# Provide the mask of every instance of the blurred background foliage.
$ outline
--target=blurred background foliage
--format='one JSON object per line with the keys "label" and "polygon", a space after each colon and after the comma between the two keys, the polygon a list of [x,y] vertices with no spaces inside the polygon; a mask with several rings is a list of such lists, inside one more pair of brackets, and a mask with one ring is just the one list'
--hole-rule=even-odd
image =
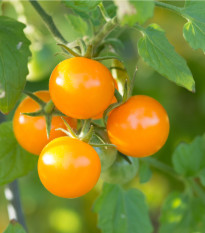
{"label": "blurred background foliage", "polygon": [[[159,24],[165,31],[170,42],[178,53],[186,59],[196,82],[196,93],[192,93],[172,83],[157,73],[147,65],[143,61],[137,54],[137,41],[139,36],[138,32],[125,28],[123,32],[115,31],[114,33],[118,34],[125,46],[123,54],[133,60],[137,59],[137,67],[138,69],[133,94],[143,94],[151,96],[157,99],[166,109],[170,118],[171,129],[169,137],[165,146],[154,156],[166,163],[170,164],[173,151],[176,146],[182,141],[187,142],[191,141],[196,135],[200,135],[204,133],[205,106],[205,63],[204,54],[200,51],[193,51],[185,41],[182,35],[182,30],[185,20],[177,15],[167,10],[163,9],[155,8],[154,17],[147,24],[155,22]],[[69,200],[58,198],[46,191],[40,182],[36,171],[32,171],[28,176],[19,179],[23,207],[30,233],[96,233],[100,232],[97,228],[97,216],[91,211],[93,203],[102,187],[101,180],[98,184],[92,191],[83,197],[77,199]],[[34,11],[29,2],[24,1],[20,2],[9,2],[5,1],[2,6],[2,14],[24,21],[29,25],[26,29],[27,36],[32,42],[32,57],[29,66],[30,71],[27,84],[26,89],[32,91],[48,89],[48,82],[51,71],[58,62],[65,58],[61,55],[55,55],[61,51],[36,12]],[[146,195],[154,225],[157,225],[157,219],[159,215],[159,209],[168,193],[174,189],[179,190],[183,189],[181,183],[162,173],[154,169],[151,180],[147,183],[140,185],[138,177],[125,186],[138,187]],[[68,41],[72,41],[81,36],[88,36],[93,33],[91,26],[87,27],[82,27],[82,30],[75,31],[75,24],[69,16],[69,9],[64,7],[59,1],[52,2],[42,1],[41,5],[52,16],[59,29]],[[7,215],[6,204],[3,193],[3,187],[0,190],[0,232],[3,232],[7,225],[9,220]],[[92,14],[95,19],[95,25],[101,24],[97,8]],[[8,119],[12,119],[13,111],[8,115]],[[177,2],[181,6],[184,2]]]}

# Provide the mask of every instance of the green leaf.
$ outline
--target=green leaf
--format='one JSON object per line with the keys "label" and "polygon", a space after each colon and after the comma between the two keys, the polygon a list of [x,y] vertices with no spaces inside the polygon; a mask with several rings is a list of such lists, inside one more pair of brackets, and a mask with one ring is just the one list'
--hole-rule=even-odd
{"label": "green leaf", "polygon": [[86,0],[88,1],[84,0],[63,0],[63,2],[67,7],[72,9],[75,10],[83,12],[86,12],[90,10],[94,10],[96,7],[101,1],[99,0]]}
{"label": "green leaf", "polygon": [[88,26],[87,22],[80,17],[80,16],[72,14],[68,14],[67,17],[69,25],[68,24],[69,29],[72,34],[75,34],[76,37],[82,37],[86,35],[92,36],[91,35],[91,31],[88,27]]}
{"label": "green leaf", "polygon": [[151,178],[152,176],[152,172],[148,164],[148,163],[140,161],[139,173],[139,177],[140,183],[144,183],[148,182]]}
{"label": "green leaf", "polygon": [[102,232],[103,233],[145,233],[149,233],[154,232],[149,218],[148,209],[144,196],[140,191],[135,189],[131,189],[127,191],[125,191],[117,185],[104,184],[102,193],[95,203],[94,210],[99,214],[98,221],[98,225]]}
{"label": "green leaf", "polygon": [[26,233],[26,232],[22,226],[17,222],[14,220],[12,220],[5,231],[2,233]]}
{"label": "green leaf", "polygon": [[161,215],[160,220],[161,225],[159,231],[159,233],[191,233],[204,232],[205,226],[205,206],[201,200],[202,199],[195,198],[191,199],[183,194],[175,193],[171,193],[173,194],[169,195],[163,206]]}
{"label": "green leaf", "polygon": [[191,91],[195,92],[195,83],[190,70],[187,65],[185,60],[178,54],[175,51],[172,45],[168,41],[165,35],[163,30],[156,24],[152,24],[145,29],[141,28],[138,29],[142,31],[143,36],[138,42],[138,51],[141,57],[152,67],[162,75],[166,77],[171,81],[175,82],[178,85],[186,88]]}
{"label": "green leaf", "polygon": [[17,178],[25,175],[30,171],[36,166],[38,157],[31,154],[27,152],[22,148],[20,146],[16,140],[13,132],[12,123],[10,122],[5,122],[1,124],[0,125],[0,185],[8,183],[16,179]]}
{"label": "green leaf", "polygon": [[173,155],[173,162],[174,168],[176,172],[184,176],[189,177],[196,177],[200,176],[203,181],[205,174],[204,169],[205,171],[205,161],[204,157],[205,151],[205,135],[204,135],[200,137],[196,137],[190,144],[184,143],[180,144],[176,149]]}
{"label": "green leaf", "polygon": [[21,93],[24,88],[26,81],[26,75],[28,74],[28,70],[27,66],[28,58],[31,54],[29,48],[30,42],[25,36],[23,30],[25,25],[13,19],[4,16],[0,16],[0,109],[3,113],[7,113],[13,108]]}
{"label": "green leaf", "polygon": [[124,1],[115,0],[115,2],[118,7],[117,15],[120,20],[122,25],[127,24],[131,26],[132,26],[136,23],[142,24],[146,22],[147,20],[153,16],[154,10],[154,1],[152,0],[148,1],[144,1],[138,0],[134,1],[130,0]]}
{"label": "green leaf", "polygon": [[184,37],[193,49],[196,49],[201,48],[205,53],[205,1],[187,0],[186,0],[184,8],[181,10],[181,14],[186,18],[188,22],[184,25],[183,32]]}

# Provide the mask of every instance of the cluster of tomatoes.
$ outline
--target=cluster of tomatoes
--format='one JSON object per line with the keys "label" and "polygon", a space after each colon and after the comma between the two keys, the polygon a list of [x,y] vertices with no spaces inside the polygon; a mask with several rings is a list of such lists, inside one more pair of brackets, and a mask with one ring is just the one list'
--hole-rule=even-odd
{"label": "cluster of tomatoes", "polygon": [[[141,95],[131,97],[115,108],[108,115],[106,129],[96,129],[92,126],[92,122],[96,119],[102,118],[104,111],[113,103],[117,102],[114,92],[117,85],[110,71],[104,65],[97,61],[82,57],[74,57],[63,61],[56,66],[51,75],[49,83],[49,91],[39,91],[35,93],[38,101],[35,101],[35,98],[27,97],[20,103],[15,113],[13,121],[14,133],[20,145],[28,151],[39,156],[38,165],[38,173],[41,181],[45,188],[55,195],[66,198],[73,198],[81,196],[90,191],[96,184],[100,176],[101,170],[105,170],[113,163],[116,158],[116,151],[130,157],[131,162],[133,157],[143,157],[151,155],[158,151],[164,144],[168,136],[169,130],[169,120],[166,112],[162,105],[154,99],[150,97]],[[113,153],[108,153],[107,158],[109,162],[109,166],[104,164],[101,152],[111,146],[105,142],[112,143],[115,147],[110,149]],[[51,118],[51,128],[48,138],[46,132],[46,121]],[[48,110],[48,104],[52,99],[53,107]],[[93,138],[97,138],[98,144],[92,143]],[[79,122],[85,123],[79,130]],[[37,113],[34,115],[24,114],[22,113]],[[63,119],[59,112],[64,114]]]}

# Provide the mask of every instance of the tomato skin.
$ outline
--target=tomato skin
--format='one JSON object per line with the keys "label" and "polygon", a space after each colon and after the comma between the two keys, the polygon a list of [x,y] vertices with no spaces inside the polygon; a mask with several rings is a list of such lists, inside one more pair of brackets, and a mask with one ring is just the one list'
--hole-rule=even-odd
{"label": "tomato skin", "polygon": [[87,58],[79,57],[74,57],[63,61],[56,66],[51,75],[49,83],[49,88],[52,100],[57,108],[65,114],[71,117],[79,119],[86,119],[91,118],[97,115],[102,112],[108,107],[111,102],[114,95],[114,83],[113,78],[109,70],[102,64],[96,61]]}
{"label": "tomato skin", "polygon": [[[34,117],[23,115],[21,113],[30,112],[34,112],[40,109],[40,105],[29,97],[26,97],[19,105],[16,110],[14,115],[13,122],[13,127],[15,136],[20,145],[26,150],[35,155],[39,155],[44,146],[50,141],[57,137],[60,137],[66,135],[61,131],[57,131],[54,129],[61,128],[66,129],[65,125],[63,121],[60,116],[54,116],[52,119],[50,135],[49,139],[47,139],[46,128],[46,122],[44,116]],[[39,91],[34,94],[47,103],[50,99],[49,91]],[[77,126],[77,120],[65,116],[66,121],[70,124],[71,127],[76,128]]]}
{"label": "tomato skin", "polygon": [[161,104],[157,101],[151,97],[142,95],[138,95],[130,98],[127,102],[116,108],[112,111],[108,118],[107,125],[108,136],[109,136],[111,142],[116,145],[118,150],[123,153],[129,156],[138,157],[144,157],[149,156],[157,152],[165,143],[168,137],[169,131],[169,119],[167,114],[165,110]]}
{"label": "tomato skin", "polygon": [[98,180],[100,175],[101,170],[101,166],[99,157],[95,150],[88,144],[77,139],[71,138],[66,136],[64,137],[56,138],[48,144],[46,146],[41,153],[39,157],[38,166],[38,171],[39,177],[42,183],[48,191],[57,196],[65,198],[74,198],[79,197],[87,193],[94,187]]}
{"label": "tomato skin", "polygon": [[113,184],[124,184],[128,182],[133,179],[136,175],[139,167],[138,160],[139,159],[130,157],[131,164],[127,161],[118,155],[117,158],[111,167],[110,167],[105,171],[101,173],[101,177],[105,182]]}

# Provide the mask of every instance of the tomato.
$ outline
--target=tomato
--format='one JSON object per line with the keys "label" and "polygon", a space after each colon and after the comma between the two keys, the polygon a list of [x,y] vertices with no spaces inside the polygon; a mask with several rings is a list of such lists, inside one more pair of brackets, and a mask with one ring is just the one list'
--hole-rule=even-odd
{"label": "tomato", "polygon": [[[46,122],[44,116],[34,117],[23,115],[21,113],[30,112],[34,112],[41,109],[38,103],[37,103],[29,97],[26,97],[19,105],[16,110],[14,115],[13,122],[13,127],[15,136],[20,145],[26,150],[35,155],[39,155],[44,146],[50,141],[57,137],[65,135],[63,132],[54,130],[57,128],[62,128],[66,129],[65,125],[63,121],[60,116],[54,116],[52,119],[50,135],[49,139],[47,138],[46,129]],[[47,102],[51,99],[48,91],[39,91],[35,93],[35,94],[44,101]],[[76,128],[77,126],[77,120],[72,118],[66,117],[66,121],[70,124],[71,127]]]}
{"label": "tomato", "polygon": [[[101,171],[105,171],[107,169],[113,164],[116,159],[117,151],[115,147],[94,147],[94,148],[98,154],[101,162]],[[101,129],[99,135],[100,133],[101,138],[103,139],[105,143],[110,143],[109,138],[108,138],[106,130]],[[102,140],[101,142],[95,135],[93,141],[95,143],[102,144]],[[98,131],[99,133],[99,130]]]}
{"label": "tomato", "polygon": [[87,58],[79,57],[74,57],[63,61],[56,66],[51,75],[49,83],[49,88],[52,100],[57,108],[65,114],[71,117],[79,119],[87,119],[97,115],[102,112],[108,107],[111,102],[114,95],[114,83],[113,78],[109,70],[102,64],[96,61]]}
{"label": "tomato", "polygon": [[[104,111],[102,112],[96,116],[94,117],[91,118],[95,120],[103,118],[103,115]],[[114,95],[110,104],[117,103],[117,100],[115,96]],[[118,86],[116,80],[114,79],[113,78],[115,87],[118,91]]]}
{"label": "tomato", "polygon": [[138,164],[138,160],[139,159],[130,157],[131,164],[120,156],[118,154],[117,158],[111,167],[106,170],[107,171],[102,172],[101,177],[104,181],[108,183],[119,184],[124,184],[128,182],[134,178],[135,177],[138,170],[139,165]]}
{"label": "tomato", "polygon": [[46,146],[41,153],[39,158],[38,165],[38,171],[39,177],[42,183],[48,191],[57,196],[65,198],[74,198],[79,197],[87,193],[94,187],[98,180],[100,175],[101,170],[101,166],[99,157],[96,151],[88,144],[84,142],[77,139],[71,138],[66,136],[55,139],[48,144]]}
{"label": "tomato", "polygon": [[135,157],[142,157],[149,156],[157,152],[165,143],[167,139],[169,132],[169,119],[167,114],[165,110],[161,104],[157,101],[151,97],[142,95],[132,97],[126,102],[120,106],[114,109],[108,117],[107,126],[108,135],[112,143],[116,145],[118,150],[124,154]]}

